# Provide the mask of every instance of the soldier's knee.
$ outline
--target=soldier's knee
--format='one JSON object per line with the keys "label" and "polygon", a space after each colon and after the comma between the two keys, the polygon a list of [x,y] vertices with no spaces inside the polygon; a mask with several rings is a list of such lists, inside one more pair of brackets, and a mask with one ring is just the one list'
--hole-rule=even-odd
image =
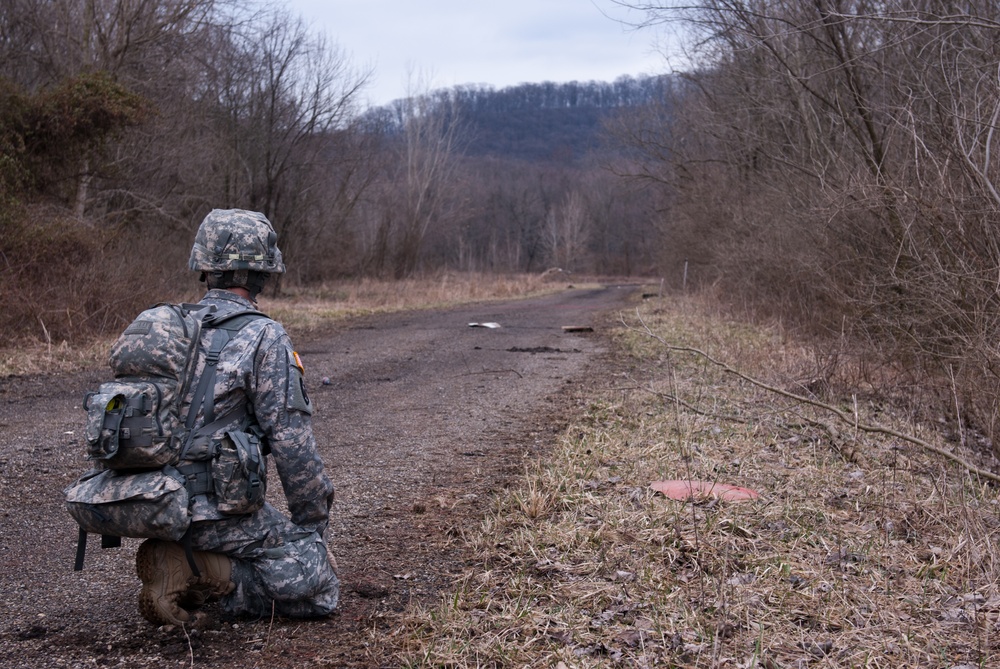
{"label": "soldier's knee", "polygon": [[266,572],[265,580],[271,597],[277,601],[298,601],[318,598],[331,591],[339,592],[339,582],[329,561],[324,543],[318,535],[314,534],[300,540],[287,543],[284,547],[284,556],[261,566],[261,571]]}

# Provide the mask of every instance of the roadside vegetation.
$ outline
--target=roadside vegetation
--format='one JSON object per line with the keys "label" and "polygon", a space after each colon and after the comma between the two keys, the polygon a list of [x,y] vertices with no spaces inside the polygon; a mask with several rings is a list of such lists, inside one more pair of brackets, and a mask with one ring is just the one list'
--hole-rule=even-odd
{"label": "roadside vegetation", "polygon": [[[406,280],[384,280],[368,278],[328,282],[317,286],[284,289],[278,297],[270,288],[258,299],[261,310],[282,323],[295,340],[339,324],[352,317],[384,312],[445,307],[461,303],[525,297],[564,288],[569,277],[563,273],[520,275],[500,275],[476,273],[443,273]],[[44,321],[38,320],[33,335],[8,339],[0,344],[0,377],[17,374],[66,372],[88,367],[105,366],[109,348],[119,333],[86,336],[78,334],[70,339],[55,339],[45,327]],[[203,287],[190,272],[186,278],[191,287],[186,293],[169,292],[151,300],[145,307],[159,301],[197,301],[203,293]]]}
{"label": "roadside vegetation", "polygon": [[[977,449],[964,447],[902,387],[898,396],[873,395],[847,375],[816,384],[817,358],[778,327],[752,327],[724,316],[702,299],[671,298],[622,316],[627,324],[616,335],[617,374],[580,401],[580,415],[503,496],[477,532],[462,538],[473,555],[468,568],[437,606],[414,613],[396,636],[405,649],[399,663],[411,667],[944,667],[995,667],[1000,651],[997,529],[1000,525],[995,486],[973,476],[952,461],[895,438],[858,430],[855,425],[877,425],[925,440],[974,461]],[[651,481],[689,479],[745,486],[760,493],[756,500],[736,502],[705,497],[677,502],[649,489]],[[687,351],[671,350],[671,346],[697,348],[761,383],[831,405],[857,419],[854,426],[809,403],[789,400]]]}

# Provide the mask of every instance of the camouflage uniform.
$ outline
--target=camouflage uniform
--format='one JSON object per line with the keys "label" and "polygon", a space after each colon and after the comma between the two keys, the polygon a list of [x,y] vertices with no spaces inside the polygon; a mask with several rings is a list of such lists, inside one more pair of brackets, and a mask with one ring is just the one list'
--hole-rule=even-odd
{"label": "camouflage uniform", "polygon": [[[228,613],[260,616],[276,614],[292,617],[310,617],[330,614],[338,603],[339,581],[327,557],[325,538],[334,491],[318,454],[311,427],[311,406],[302,381],[302,371],[293,353],[289,337],[279,323],[267,318],[256,318],[240,329],[223,349],[218,362],[214,395],[216,416],[223,416],[247,403],[263,433],[287,500],[290,520],[269,503],[255,513],[239,516],[220,514],[213,495],[196,495],[192,508],[192,543],[195,550],[226,554],[232,559],[232,579],[237,588],[220,601]],[[217,315],[255,309],[254,304],[230,291],[213,288],[200,303],[215,306]],[[207,351],[213,330],[204,331],[201,344]],[[240,415],[234,416],[232,423],[219,431],[239,429]],[[195,378],[200,377],[206,361],[201,357]],[[186,406],[193,400],[193,388],[184,401]]]}

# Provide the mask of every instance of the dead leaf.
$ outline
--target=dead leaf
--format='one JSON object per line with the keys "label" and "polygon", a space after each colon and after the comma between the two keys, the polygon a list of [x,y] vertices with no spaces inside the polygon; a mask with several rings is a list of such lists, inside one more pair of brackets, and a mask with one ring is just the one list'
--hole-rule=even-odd
{"label": "dead leaf", "polygon": [[553,639],[565,645],[571,645],[573,641],[572,633],[566,630],[558,630],[549,633],[549,636]]}
{"label": "dead leaf", "polygon": [[647,634],[640,630],[626,630],[616,635],[614,639],[616,642],[629,647],[635,647],[640,645],[647,638]]}
{"label": "dead leaf", "polygon": [[820,658],[824,657],[830,654],[834,647],[834,643],[829,641],[819,642],[803,642],[798,643],[799,647],[815,657]]}

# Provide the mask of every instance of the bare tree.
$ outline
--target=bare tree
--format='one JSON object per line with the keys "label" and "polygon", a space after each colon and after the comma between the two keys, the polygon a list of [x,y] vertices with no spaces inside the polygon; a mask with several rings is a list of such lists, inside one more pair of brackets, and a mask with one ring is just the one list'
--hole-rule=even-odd
{"label": "bare tree", "polygon": [[457,152],[461,136],[459,119],[454,101],[446,90],[433,94],[412,95],[394,103],[390,147],[394,154],[393,163],[382,186],[378,206],[370,211],[368,218],[370,227],[369,270],[378,273],[391,267],[393,276],[401,278],[411,275],[418,269],[428,236],[435,230],[453,222],[463,205],[456,182]]}
{"label": "bare tree", "polygon": [[357,141],[358,132],[354,125],[359,95],[370,75],[353,71],[344,53],[310,32],[302,20],[278,11],[259,16],[257,21],[222,28],[216,38],[218,47],[212,54],[205,83],[210,99],[220,101],[214,127],[219,139],[213,173],[217,191],[209,195],[217,203],[256,209],[269,216],[286,240],[289,256],[306,256],[316,235],[327,227],[341,226],[371,178],[365,167],[366,148]]}
{"label": "bare tree", "polygon": [[[0,4],[0,75],[30,95],[43,95],[46,91],[69,90],[68,97],[78,100],[69,112],[51,112],[48,118],[80,136],[86,124],[56,119],[59,113],[95,119],[100,107],[106,116],[121,115],[122,102],[131,94],[144,97],[152,108],[164,101],[183,97],[184,91],[169,85],[178,79],[178,72],[187,72],[193,43],[212,16],[216,5],[213,0],[13,0]],[[69,198],[75,219],[83,221],[89,207],[103,208],[106,202],[99,203],[101,188],[95,193],[94,181],[112,178],[121,162],[120,152],[105,151],[105,143],[64,138],[63,144],[76,146],[59,158],[59,170],[71,177],[74,183]]]}
{"label": "bare tree", "polygon": [[165,71],[186,55],[186,36],[194,34],[213,18],[218,3],[214,0],[8,0],[0,5],[0,33],[4,38],[0,43],[4,58],[0,59],[0,74],[33,89],[89,71],[106,71],[130,85],[148,81],[151,73]]}
{"label": "bare tree", "polygon": [[568,194],[566,201],[551,209],[546,220],[545,235],[546,247],[552,264],[567,271],[577,271],[582,264],[589,232],[589,222],[582,195],[577,190]]}
{"label": "bare tree", "polygon": [[807,3],[784,0],[699,0],[695,2],[621,2],[646,13],[647,23],[682,20],[689,29],[698,67],[683,75],[688,82],[666,134],[631,133],[648,158],[644,176],[654,176],[669,188],[674,221],[688,221],[730,291],[767,308],[872,343],[890,358],[912,360],[955,381],[972,406],[989,386],[987,402],[978,402],[979,418],[991,425],[998,420],[995,340],[1000,332],[995,272],[1000,263],[996,141],[1000,104],[999,60],[1000,11],[994,2],[964,2],[960,11],[948,3],[817,0]]}

